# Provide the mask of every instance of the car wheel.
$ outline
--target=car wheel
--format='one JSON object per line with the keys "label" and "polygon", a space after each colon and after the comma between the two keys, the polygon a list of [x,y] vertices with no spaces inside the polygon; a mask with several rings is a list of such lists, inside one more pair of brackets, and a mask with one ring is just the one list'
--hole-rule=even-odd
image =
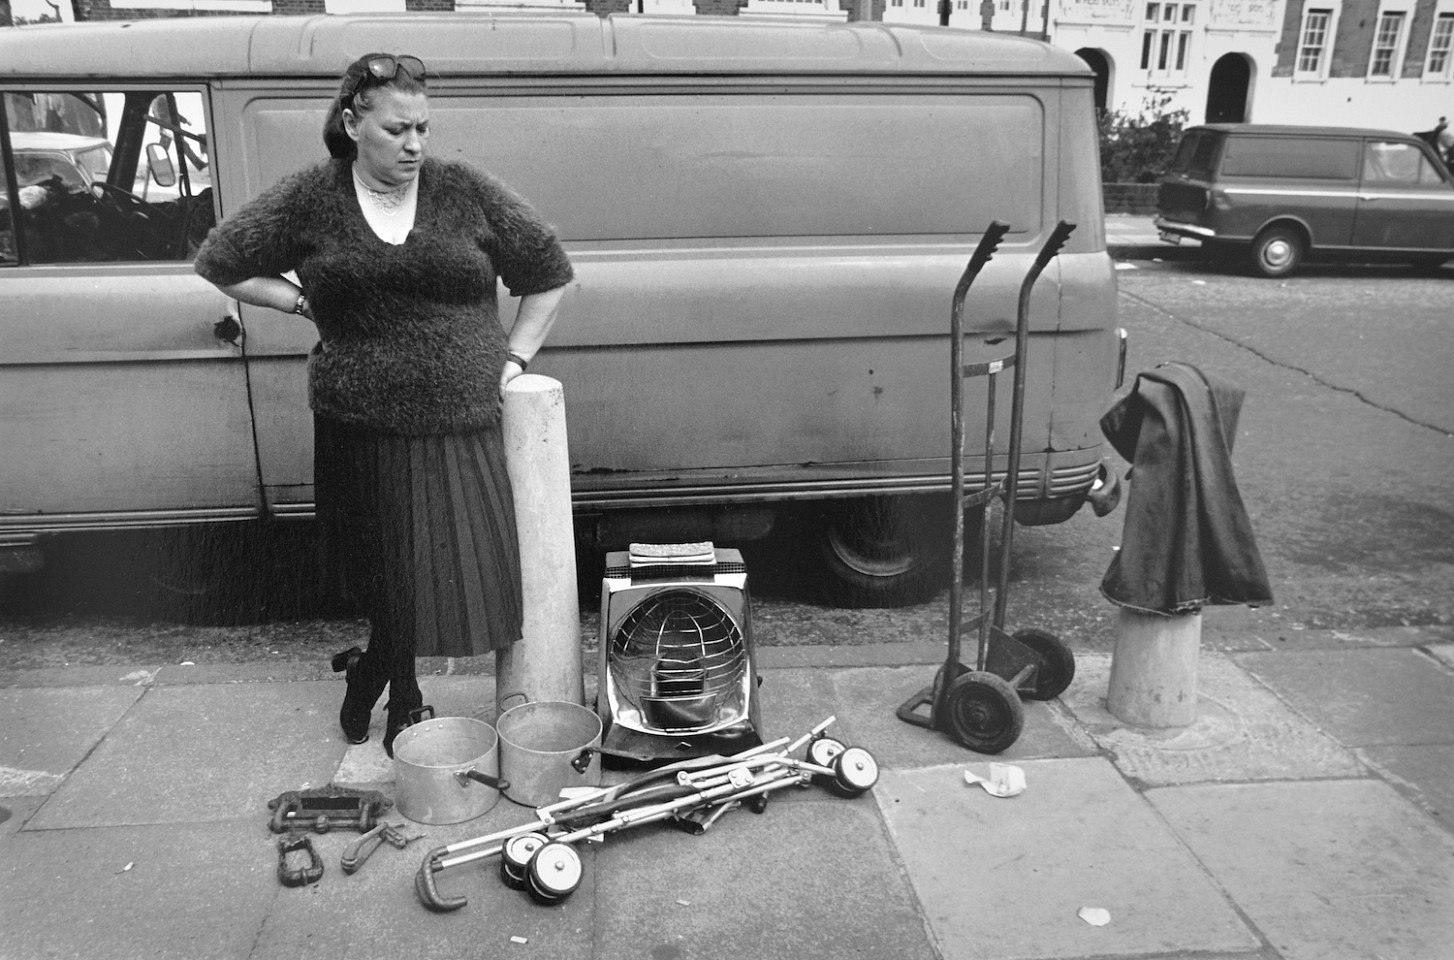
{"label": "car wheel", "polygon": [[952,536],[950,505],[945,498],[932,496],[877,496],[832,502],[813,531],[821,575],[817,589],[824,601],[843,607],[892,607],[925,601],[945,584]]}
{"label": "car wheel", "polygon": [[1275,227],[1265,230],[1254,239],[1251,250],[1251,261],[1254,269],[1264,277],[1273,278],[1284,277],[1293,273],[1301,263],[1305,254],[1305,242],[1297,230],[1286,227]]}

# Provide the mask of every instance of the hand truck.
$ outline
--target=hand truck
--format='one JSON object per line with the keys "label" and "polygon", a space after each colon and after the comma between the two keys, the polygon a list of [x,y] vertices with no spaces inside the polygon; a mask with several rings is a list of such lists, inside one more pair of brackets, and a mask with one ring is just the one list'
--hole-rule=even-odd
{"label": "hand truck", "polygon": [[[966,748],[990,755],[1004,751],[1017,740],[1023,728],[1024,710],[1019,696],[1042,700],[1053,699],[1068,687],[1075,673],[1073,653],[1054,635],[1032,627],[1009,634],[1004,630],[1016,498],[1021,456],[1030,295],[1036,280],[1076,227],[1060,220],[1036,257],[1019,290],[1014,352],[992,361],[964,363],[964,300],[972,283],[994,253],[1010,226],[996,219],[985,231],[955,289],[951,313],[951,480],[955,515],[947,658],[931,686],[922,689],[896,710],[900,720],[950,734]],[[984,451],[985,481],[981,490],[965,493],[965,378],[987,377],[986,433]],[[965,544],[964,510],[984,506],[984,526],[980,541],[979,615],[966,624],[963,619],[963,555]],[[991,480],[997,376],[1007,368],[1014,369],[1009,447],[1005,472],[998,481]],[[988,598],[990,563],[989,523],[992,503],[998,499],[1003,503],[998,562],[998,578],[992,610]],[[978,633],[978,651],[973,669],[960,662],[961,634],[972,629]]]}
{"label": "hand truck", "polygon": [[[878,781],[878,763],[868,751],[843,744],[823,734],[835,718],[829,717],[795,742],[782,738],[732,755],[683,759],[621,784],[586,790],[536,810],[536,820],[509,829],[437,848],[426,855],[415,877],[416,893],[427,908],[442,912],[465,907],[467,898],[443,896],[438,889],[435,873],[499,855],[502,877],[509,887],[526,890],[538,903],[562,903],[579,886],[584,871],[574,843],[644,824],[671,820],[695,835],[704,832],[722,815],[743,803],[761,813],[771,791],[816,783],[843,797],[855,797],[867,791]],[[789,755],[806,744],[804,760]]]}

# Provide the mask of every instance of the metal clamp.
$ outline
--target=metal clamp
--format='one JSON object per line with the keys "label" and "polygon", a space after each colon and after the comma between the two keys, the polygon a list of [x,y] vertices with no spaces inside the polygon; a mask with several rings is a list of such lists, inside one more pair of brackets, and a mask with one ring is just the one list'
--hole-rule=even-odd
{"label": "metal clamp", "polygon": [[392,801],[377,791],[363,791],[337,787],[326,787],[300,791],[288,791],[267,803],[273,813],[269,827],[275,834],[301,830],[312,830],[322,834],[334,829],[355,829],[362,833],[369,831],[380,816],[392,806]]}
{"label": "metal clamp", "polygon": [[405,836],[399,828],[403,825],[381,823],[352,842],[345,850],[341,858],[341,867],[346,874],[351,874],[357,871],[379,846],[383,841],[398,849],[403,849],[414,840],[421,839],[424,835]]}
{"label": "metal clamp", "polygon": [[[279,838],[278,844],[279,859],[278,870],[279,881],[285,886],[295,887],[317,882],[324,874],[324,864],[309,835],[303,834]],[[300,851],[305,851],[310,859],[306,866],[290,867],[288,863],[288,855]]]}

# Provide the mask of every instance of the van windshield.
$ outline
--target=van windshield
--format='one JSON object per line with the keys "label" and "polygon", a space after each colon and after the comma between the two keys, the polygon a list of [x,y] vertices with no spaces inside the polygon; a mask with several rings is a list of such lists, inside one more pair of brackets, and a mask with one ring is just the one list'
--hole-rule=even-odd
{"label": "van windshield", "polygon": [[1328,179],[1353,179],[1357,177],[1360,158],[1360,141],[1356,139],[1323,139],[1295,137],[1240,136],[1227,137],[1221,169],[1223,176]]}
{"label": "van windshield", "polygon": [[1209,179],[1213,171],[1217,149],[1222,138],[1220,134],[1209,131],[1192,131],[1185,135],[1179,144],[1169,172],[1197,179]]}

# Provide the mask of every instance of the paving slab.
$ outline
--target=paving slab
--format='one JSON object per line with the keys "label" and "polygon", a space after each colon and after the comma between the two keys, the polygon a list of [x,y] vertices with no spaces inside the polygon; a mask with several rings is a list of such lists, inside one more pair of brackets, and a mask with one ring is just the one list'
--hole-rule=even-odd
{"label": "paving slab", "polygon": [[806,803],[770,803],[762,816],[737,811],[722,818],[708,833],[696,837],[650,826],[610,836],[595,856],[597,910],[595,955],[606,960],[629,957],[662,960],[799,960],[805,957],[847,957],[937,960],[922,918],[872,800],[866,796],[846,801],[815,790],[816,800]]}
{"label": "paving slab", "polygon": [[[902,703],[933,682],[937,666],[914,666],[898,668],[843,669],[831,672],[834,712],[856,743],[874,753],[881,766],[901,769],[944,764],[984,762],[988,756],[966,749],[945,733],[913,725],[898,718],[896,711]],[[1024,729],[1018,740],[995,759],[1014,761],[1031,758],[1091,756],[1098,752],[1096,745],[1078,731],[1073,719],[1058,702],[1024,701]]]}
{"label": "paving slab", "polygon": [[1365,772],[1353,754],[1305,720],[1223,654],[1202,649],[1197,662],[1198,715],[1188,727],[1158,730],[1128,726],[1105,707],[1113,657],[1095,654],[1079,656],[1077,677],[1062,698],[1091,737],[1109,753],[1119,770],[1143,784],[1162,785],[1193,782],[1358,777]]}
{"label": "paving slab", "polygon": [[[401,851],[384,843],[353,875],[342,872],[339,857],[357,834],[335,833],[313,838],[327,866],[320,882],[304,888],[279,889],[275,902],[248,960],[395,960],[402,957],[458,958],[473,957],[548,957],[552,960],[588,960],[591,956],[591,930],[595,909],[594,845],[579,845],[585,869],[581,888],[561,905],[545,907],[533,902],[526,893],[508,888],[501,880],[497,856],[435,874],[441,896],[467,898],[459,911],[440,913],[428,909],[415,894],[414,877],[429,851],[534,821],[533,811],[502,799],[488,813],[462,824],[420,825],[391,814],[386,820],[402,824],[407,835],[426,834]],[[526,938],[526,945],[512,942],[514,936]]]}
{"label": "paving slab", "polygon": [[1427,648],[1430,654],[1447,667],[1454,670],[1454,643],[1440,643],[1429,645]]}
{"label": "paving slab", "polygon": [[1454,672],[1422,650],[1410,648],[1323,650],[1294,653],[1252,653],[1232,655],[1235,662],[1258,678],[1296,710],[1345,746],[1361,746],[1448,743],[1454,726]]}
{"label": "paving slab", "polygon": [[[0,797],[0,844],[21,829],[44,801],[44,797],[30,796],[13,796],[11,797]],[[3,856],[4,847],[0,845],[0,856]]]}
{"label": "paving slab", "polygon": [[232,820],[260,816],[268,800],[283,792],[325,785],[337,768],[346,744],[338,730],[331,684],[304,682],[279,684],[248,683],[194,686],[150,687],[60,786],[33,820],[36,828],[48,828]]}
{"label": "paving slab", "polygon": [[1454,839],[1379,780],[1364,780],[1169,787],[1147,791],[1150,801],[1284,960],[1448,960],[1454,929]]}
{"label": "paving slab", "polygon": [[277,859],[271,838],[257,823],[231,821],[214,823],[57,830],[24,829],[5,840],[0,858],[0,957],[16,960],[44,957],[59,960],[232,960],[248,956],[279,885],[274,878]]}
{"label": "paving slab", "polygon": [[1400,794],[1433,817],[1447,830],[1454,831],[1454,744],[1368,747],[1357,751],[1358,756],[1381,777],[1392,785]]}
{"label": "paving slab", "polygon": [[68,773],[98,744],[109,729],[142,697],[143,688],[131,686],[90,686],[67,688],[11,689],[0,701],[0,796],[46,796],[58,788]]}
{"label": "paving slab", "polygon": [[[945,960],[1002,960],[1229,952],[1249,952],[1261,946],[1216,885],[1141,796],[1102,758],[1024,761],[1027,791],[1004,800],[966,784],[958,766],[886,772],[874,791]],[[1083,906],[1108,909],[1110,924],[1095,927],[1078,917]]]}

